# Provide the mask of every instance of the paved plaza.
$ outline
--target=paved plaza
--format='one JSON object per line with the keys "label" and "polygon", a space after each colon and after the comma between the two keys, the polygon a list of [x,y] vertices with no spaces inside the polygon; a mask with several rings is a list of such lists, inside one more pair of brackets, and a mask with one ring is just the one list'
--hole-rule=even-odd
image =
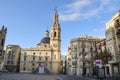
{"label": "paved plaza", "polygon": [[[99,80],[101,79],[91,78],[79,77],[75,76],[65,75],[44,75],[36,74],[32,74],[18,73],[4,73],[0,72],[0,80]],[[117,78],[106,78],[102,80],[120,80],[119,78],[115,79]]]}
{"label": "paved plaza", "polygon": [[14,73],[0,73],[0,80],[60,80],[58,76],[56,75],[46,75],[32,74],[28,74]]}

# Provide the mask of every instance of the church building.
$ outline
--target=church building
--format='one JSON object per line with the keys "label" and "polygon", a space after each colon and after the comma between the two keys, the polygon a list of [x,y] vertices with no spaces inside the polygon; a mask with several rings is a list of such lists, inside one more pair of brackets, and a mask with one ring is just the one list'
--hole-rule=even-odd
{"label": "church building", "polygon": [[0,70],[4,69],[3,68],[3,66],[4,54],[5,53],[4,48],[6,38],[7,30],[7,26],[6,29],[4,25],[3,25],[0,31]]}
{"label": "church building", "polygon": [[54,19],[50,30],[50,35],[49,37],[49,32],[47,29],[45,33],[45,38],[44,36],[42,40],[41,38],[41,40],[37,45],[36,47],[32,48],[21,48],[20,61],[20,72],[31,73],[38,73],[42,74],[49,73],[53,73],[57,74],[60,73],[61,67],[60,68],[61,54],[61,31],[58,19],[58,17],[57,10],[54,15]]}

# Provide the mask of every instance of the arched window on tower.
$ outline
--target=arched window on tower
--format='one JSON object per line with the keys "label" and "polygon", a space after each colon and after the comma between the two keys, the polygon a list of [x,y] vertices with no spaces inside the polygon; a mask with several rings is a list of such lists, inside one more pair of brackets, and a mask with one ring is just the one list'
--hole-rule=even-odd
{"label": "arched window on tower", "polygon": [[54,59],[56,59],[56,55],[54,55]]}
{"label": "arched window on tower", "polygon": [[56,32],[54,32],[54,37],[56,37]]}

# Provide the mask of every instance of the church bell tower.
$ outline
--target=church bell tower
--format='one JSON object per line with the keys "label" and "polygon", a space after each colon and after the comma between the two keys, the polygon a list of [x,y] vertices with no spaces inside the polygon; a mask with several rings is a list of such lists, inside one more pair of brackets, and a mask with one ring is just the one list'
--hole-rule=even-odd
{"label": "church bell tower", "polygon": [[51,65],[53,65],[53,69],[55,73],[59,73],[60,71],[60,66],[61,56],[60,58],[61,54],[61,36],[60,38],[61,34],[60,35],[61,31],[60,26],[59,24],[57,10],[55,10],[54,19],[51,27],[50,36],[50,45],[52,48],[53,52],[52,56],[52,60],[53,64]]}

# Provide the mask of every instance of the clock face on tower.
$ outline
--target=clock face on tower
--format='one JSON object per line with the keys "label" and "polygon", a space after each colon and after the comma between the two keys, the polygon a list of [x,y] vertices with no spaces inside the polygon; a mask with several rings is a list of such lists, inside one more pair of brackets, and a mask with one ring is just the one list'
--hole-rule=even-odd
{"label": "clock face on tower", "polygon": [[56,48],[58,46],[55,44],[52,45]]}

